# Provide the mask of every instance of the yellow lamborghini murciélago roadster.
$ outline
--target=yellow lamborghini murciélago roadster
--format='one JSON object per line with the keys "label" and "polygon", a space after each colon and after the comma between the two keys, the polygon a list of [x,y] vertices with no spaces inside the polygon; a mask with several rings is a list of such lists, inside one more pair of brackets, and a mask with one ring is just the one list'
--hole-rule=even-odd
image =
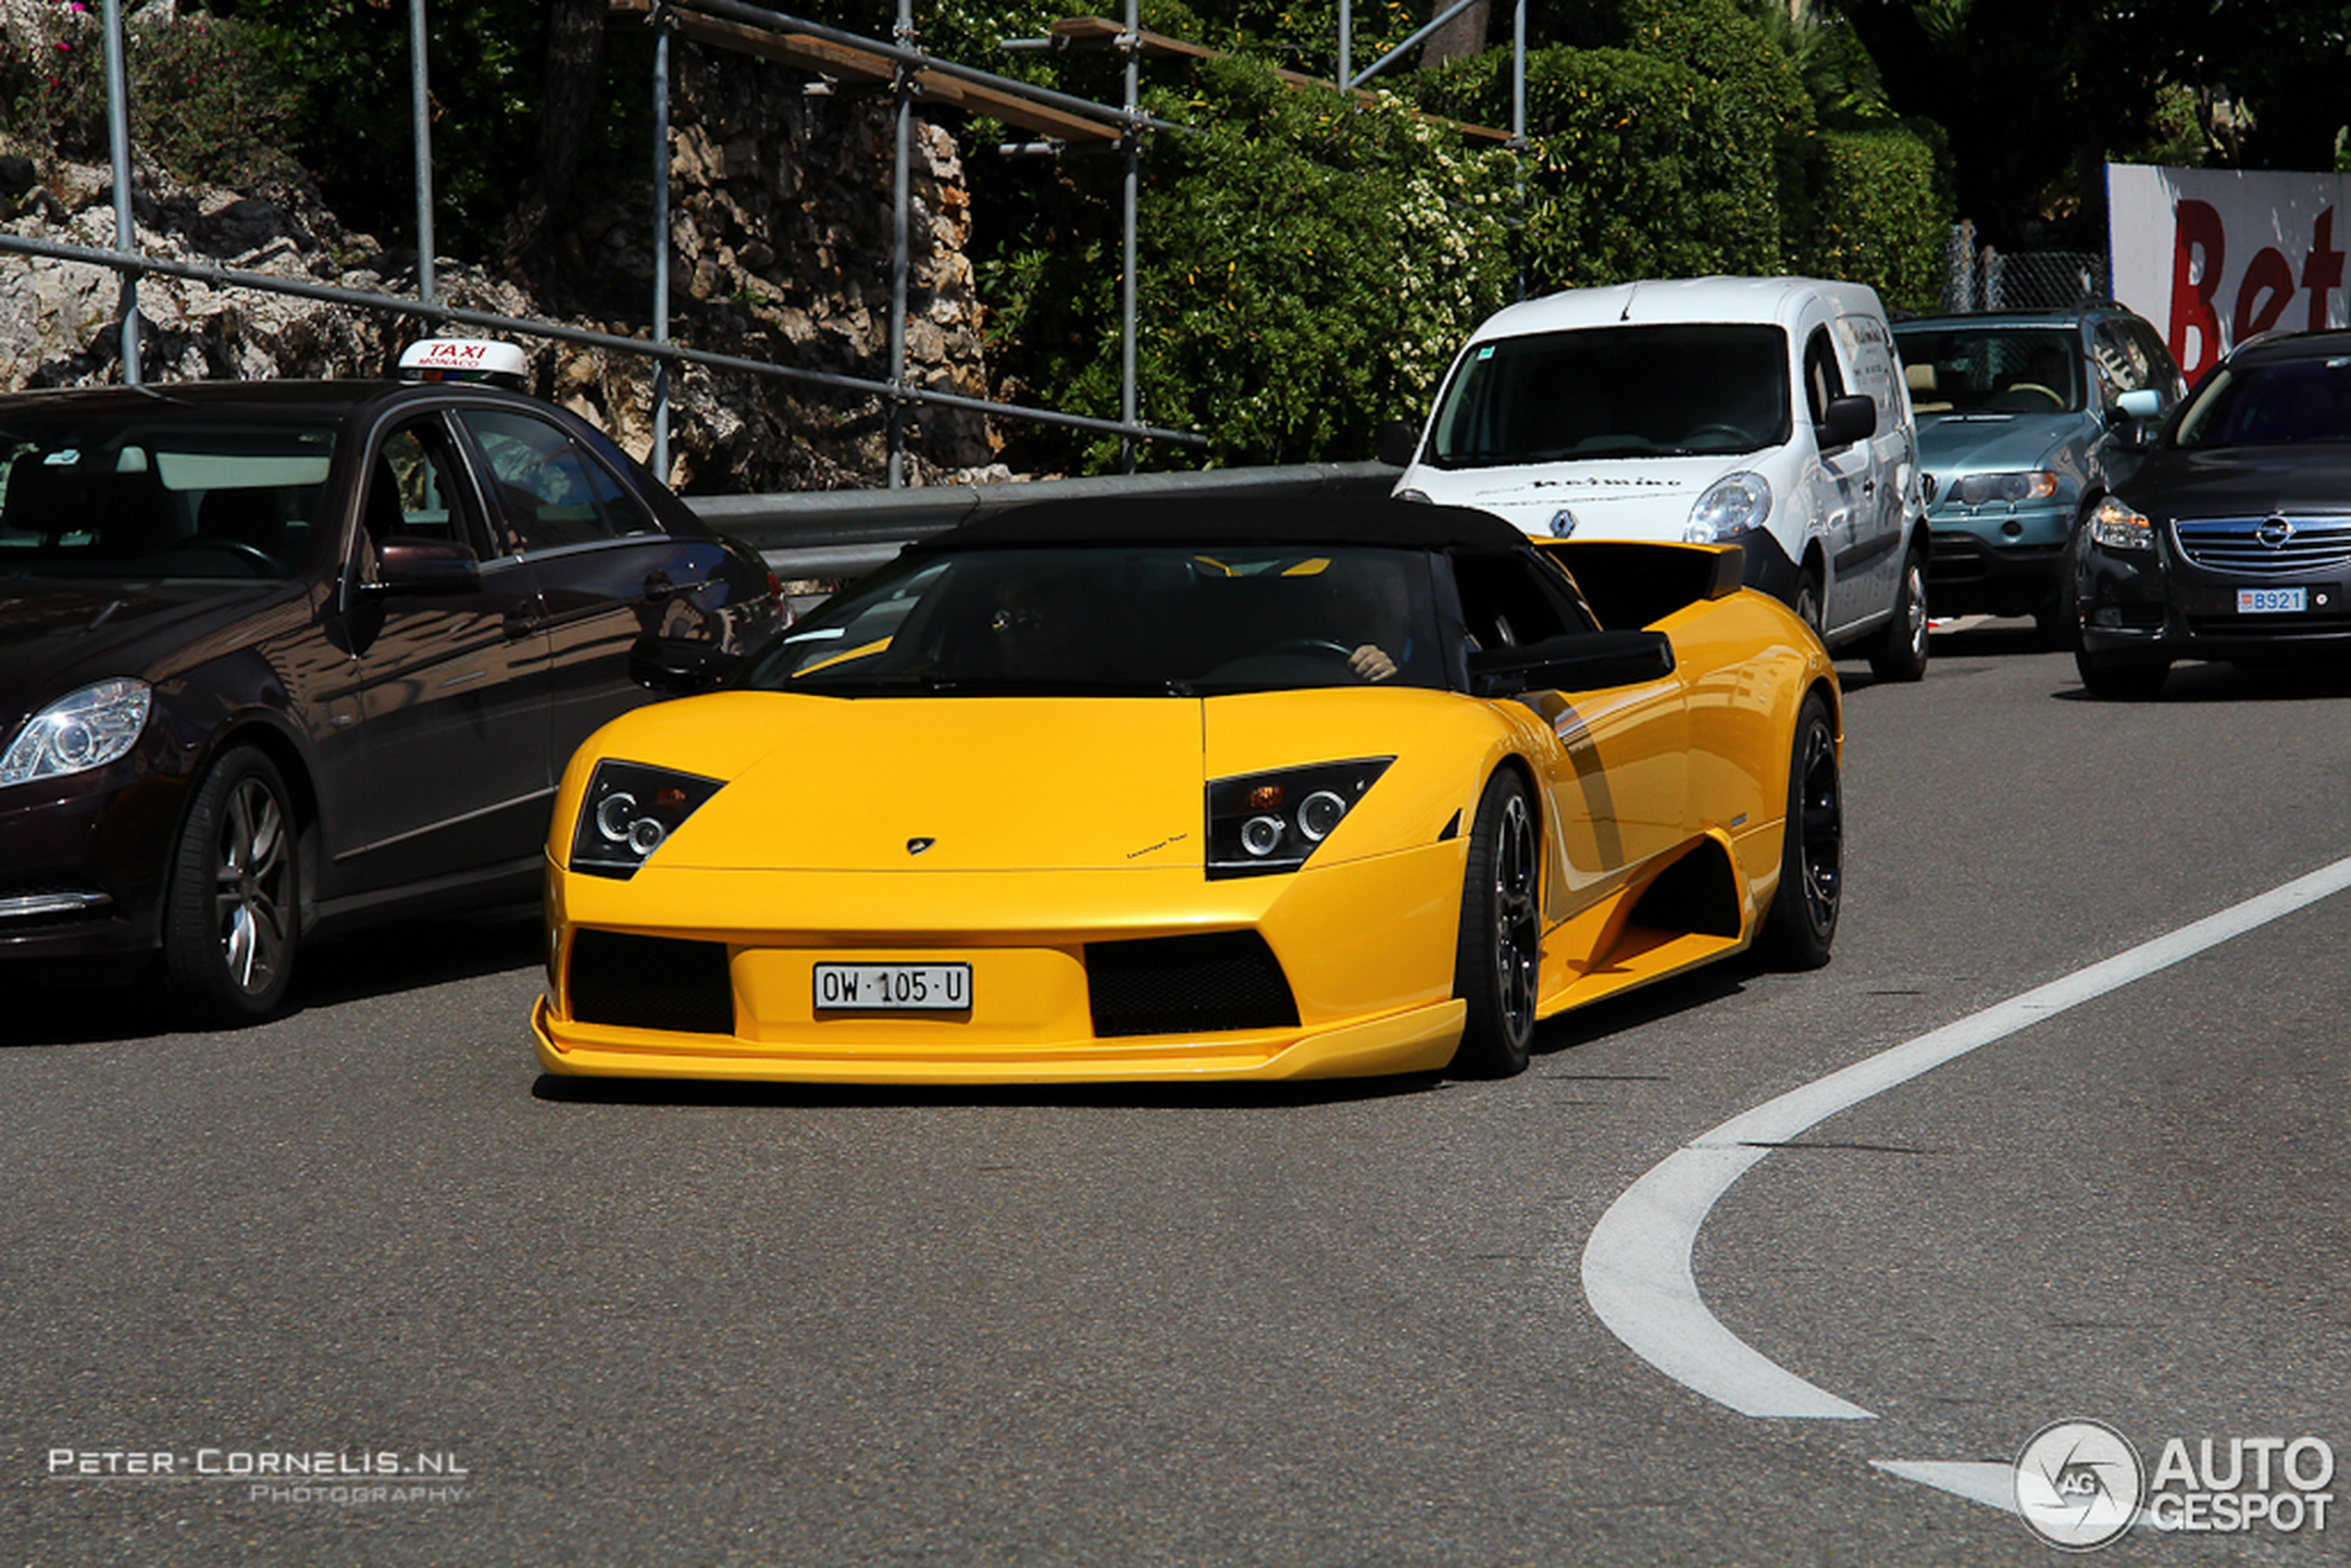
{"label": "yellow lamborghini murci\u00e9lago roadster", "polygon": [[[636,711],[593,735],[566,773],[548,844],[549,989],[533,1014],[540,1064],[553,1073],[903,1084],[1249,1078],[1522,1069],[1538,1019],[1759,944],[1791,967],[1825,963],[1838,914],[1841,837],[1839,686],[1817,638],[1778,601],[1741,588],[1735,547],[1538,543],[1487,514],[1387,500],[1053,503],[1009,510],[921,542],[787,630],[711,691]],[[647,647],[641,678],[690,681]]]}

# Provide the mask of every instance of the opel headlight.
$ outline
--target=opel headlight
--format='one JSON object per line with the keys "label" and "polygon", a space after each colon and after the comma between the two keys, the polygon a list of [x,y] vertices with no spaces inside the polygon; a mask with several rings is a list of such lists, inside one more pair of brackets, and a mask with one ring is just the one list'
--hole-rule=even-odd
{"label": "opel headlight", "polygon": [[722,787],[721,781],[645,765],[607,759],[596,765],[584,798],[572,841],[568,865],[573,871],[625,879],[643,864],[690,815]]}
{"label": "opel headlight", "polygon": [[1394,760],[1384,756],[1213,780],[1208,786],[1208,877],[1215,878],[1293,872],[1300,869]]}
{"label": "opel headlight", "polygon": [[116,762],[130,752],[143,731],[152,708],[152,689],[145,681],[118,678],[87,686],[50,703],[31,719],[0,758],[0,787],[80,773]]}
{"label": "opel headlight", "polygon": [[2153,525],[2148,517],[2109,495],[2101,501],[2090,518],[2089,532],[2092,541],[2102,547],[2121,551],[2152,551],[2155,544]]}
{"label": "opel headlight", "polygon": [[2012,504],[2047,499],[2056,493],[2059,476],[2048,470],[1975,474],[1958,479],[1950,487],[1950,494],[1956,502],[1966,506],[2002,503]]}
{"label": "opel headlight", "polygon": [[1700,544],[1733,541],[1741,534],[1763,526],[1769,516],[1773,501],[1770,484],[1762,476],[1748,470],[1724,476],[1710,486],[1694,505],[1684,536],[1685,541]]}

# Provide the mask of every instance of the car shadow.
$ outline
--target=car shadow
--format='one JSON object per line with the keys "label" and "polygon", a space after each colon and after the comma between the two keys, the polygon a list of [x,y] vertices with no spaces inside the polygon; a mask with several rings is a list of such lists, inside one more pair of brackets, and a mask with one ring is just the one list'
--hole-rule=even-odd
{"label": "car shadow", "polygon": [[[288,999],[275,1016],[280,1019],[305,1012],[539,964],[543,917],[534,903],[385,926],[303,947]],[[158,962],[128,977],[88,979],[71,976],[19,988],[0,1013],[0,1047],[71,1045],[146,1039],[203,1029],[176,1009],[165,987]]]}
{"label": "car shadow", "polygon": [[2307,663],[2254,663],[2243,664],[2184,662],[2175,665],[2157,696],[2125,702],[2096,698],[2078,684],[2071,684],[2051,693],[2058,700],[2096,705],[2149,706],[2332,700],[2351,696],[2351,658],[2337,654],[2310,658]]}

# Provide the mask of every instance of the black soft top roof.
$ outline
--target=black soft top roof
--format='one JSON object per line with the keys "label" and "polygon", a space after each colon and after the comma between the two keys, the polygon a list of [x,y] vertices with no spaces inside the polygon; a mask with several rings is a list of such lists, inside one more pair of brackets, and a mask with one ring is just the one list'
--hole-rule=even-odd
{"label": "black soft top roof", "polygon": [[1503,550],[1526,547],[1528,538],[1514,526],[1484,511],[1394,500],[1387,496],[1310,495],[1262,500],[1206,492],[1197,495],[1065,499],[1009,507],[932,536],[910,549],[921,552],[1028,546],[1082,547],[1138,544],[1215,545],[1371,545],[1435,550],[1460,548]]}

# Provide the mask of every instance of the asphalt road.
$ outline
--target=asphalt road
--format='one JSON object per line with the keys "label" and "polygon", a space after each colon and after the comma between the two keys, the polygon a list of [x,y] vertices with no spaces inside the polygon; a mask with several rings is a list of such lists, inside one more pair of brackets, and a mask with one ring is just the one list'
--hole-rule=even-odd
{"label": "asphalt road", "polygon": [[[1868,1414],[1837,1421],[1744,1414],[1642,1361],[1594,1313],[1579,1265],[1599,1217],[1647,1171],[1746,1110],[2351,855],[2350,682],[2184,668],[2157,704],[2088,703],[2069,664],[2002,625],[1942,634],[1922,685],[1877,688],[1848,666],[1848,890],[1835,962],[1809,976],[1724,968],[1555,1023],[1524,1077],[1262,1091],[836,1092],[684,1087],[581,1089],[539,1078],[524,1021],[540,980],[530,919],[453,921],[317,953],[288,1017],[241,1034],[176,1034],[137,996],[7,998],[0,1080],[0,1563],[2042,1564],[2066,1560],[2011,1513],[1885,1466],[2005,1467],[2051,1423],[2108,1422],[2156,1469],[2173,1438],[2245,1461],[2241,1493],[2297,1496],[2298,1528],[2129,1532],[2117,1563],[2351,1562],[2351,1516],[2311,1527],[2312,1499],[2351,1488],[2284,1478],[2285,1444],[2351,1455],[2351,1110],[2345,1036],[2351,895],[2324,897],[1860,1101],[1769,1152],[1703,1218],[1691,1268],[1703,1308],[1755,1353]],[[328,1474],[273,1477],[290,1454]]]}

